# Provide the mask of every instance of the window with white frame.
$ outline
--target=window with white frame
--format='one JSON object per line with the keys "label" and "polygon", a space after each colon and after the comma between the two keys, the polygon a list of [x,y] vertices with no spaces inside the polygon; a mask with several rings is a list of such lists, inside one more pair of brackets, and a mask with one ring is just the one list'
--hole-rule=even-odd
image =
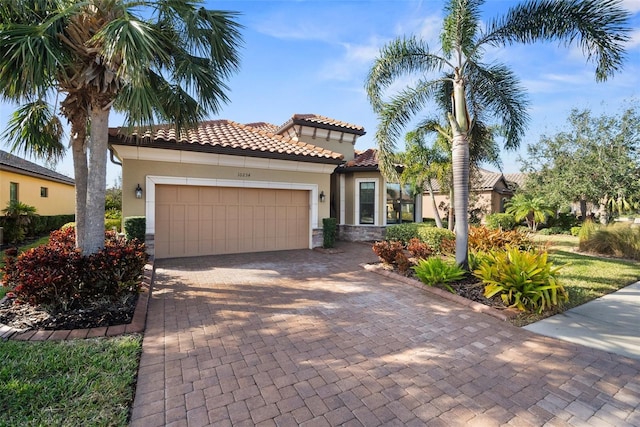
{"label": "window with white frame", "polygon": [[378,179],[356,179],[356,187],[355,220],[357,224],[366,225],[374,225],[378,223]]}

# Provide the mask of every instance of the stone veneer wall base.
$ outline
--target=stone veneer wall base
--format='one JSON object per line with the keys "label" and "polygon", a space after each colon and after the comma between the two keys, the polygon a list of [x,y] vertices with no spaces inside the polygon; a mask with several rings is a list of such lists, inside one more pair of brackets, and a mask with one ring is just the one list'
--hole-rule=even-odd
{"label": "stone veneer wall base", "polygon": [[358,241],[376,241],[383,240],[385,235],[386,226],[371,226],[349,225],[338,225],[338,240],[357,242]]}

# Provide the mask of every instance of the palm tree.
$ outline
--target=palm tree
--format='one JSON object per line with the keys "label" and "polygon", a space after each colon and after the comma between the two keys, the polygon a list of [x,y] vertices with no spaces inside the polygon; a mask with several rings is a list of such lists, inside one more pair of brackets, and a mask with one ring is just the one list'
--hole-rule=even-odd
{"label": "palm tree", "polygon": [[429,193],[435,217],[436,225],[439,229],[444,227],[438,211],[432,181],[436,179],[441,189],[447,187],[446,181],[450,174],[450,159],[446,151],[437,140],[430,148],[426,145],[421,132],[415,130],[406,134],[406,151],[400,155],[400,162],[404,166],[401,174],[399,178],[402,183],[408,183],[413,187],[420,189],[426,188]]}
{"label": "palm tree", "polygon": [[[447,119],[452,131],[452,153],[454,196],[454,207],[456,214],[456,262],[468,269],[469,137],[479,123],[495,117],[504,131],[505,148],[512,149],[518,147],[523,137],[528,120],[526,95],[514,73],[504,64],[482,62],[482,55],[486,47],[500,47],[517,43],[533,43],[539,41],[557,41],[579,44],[588,59],[596,64],[596,79],[603,82],[622,66],[623,58],[623,46],[628,37],[628,13],[614,0],[533,0],[513,7],[503,16],[489,21],[484,30],[480,28],[480,8],[483,0],[449,0],[445,8],[446,14],[443,24],[440,49],[432,50],[425,42],[414,37],[396,39],[382,48],[367,77],[366,88],[369,100],[380,121],[375,137],[379,148],[383,173],[391,173],[386,156],[392,153],[404,127],[433,100],[441,107],[449,97],[451,106],[447,113]],[[420,74],[419,82],[384,100],[385,91],[399,78],[414,73]]]}
{"label": "palm tree", "polygon": [[6,135],[15,147],[49,159],[59,157],[63,151],[59,120],[52,111],[55,107],[50,104],[61,96],[60,113],[70,124],[76,188],[76,240],[84,255],[95,252],[104,246],[104,214],[109,115],[112,109],[124,112],[128,128],[149,126],[155,122],[173,122],[178,132],[192,126],[212,112],[217,112],[222,102],[227,101],[225,80],[237,69],[239,62],[237,49],[242,41],[234,13],[204,9],[198,1],[146,0],[90,0],[79,2],[72,0],[20,0],[0,4],[0,97],[22,104],[11,120]]}
{"label": "palm tree", "polygon": [[547,205],[543,198],[539,197],[534,197],[528,196],[522,193],[518,193],[511,198],[506,204],[506,213],[512,214],[518,223],[523,220],[526,220],[528,226],[533,232],[537,231],[538,224],[544,222],[547,216],[555,215],[553,209]]}

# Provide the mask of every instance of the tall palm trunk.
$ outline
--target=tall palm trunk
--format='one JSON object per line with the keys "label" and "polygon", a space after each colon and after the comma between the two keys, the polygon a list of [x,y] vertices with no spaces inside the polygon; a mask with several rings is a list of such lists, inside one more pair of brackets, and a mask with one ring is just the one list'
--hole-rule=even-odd
{"label": "tall palm trunk", "polygon": [[450,115],[449,120],[453,132],[452,149],[452,160],[455,219],[456,223],[455,229],[456,237],[456,263],[462,268],[468,271],[468,215],[469,191],[469,146],[468,133],[470,123],[466,104],[464,79],[460,74],[459,68],[455,68],[453,94],[454,116]]}
{"label": "tall palm trunk", "polygon": [[467,134],[460,133],[453,136],[452,161],[453,173],[455,221],[456,243],[456,263],[464,269],[468,269],[468,217],[467,212],[469,192],[469,148]]}
{"label": "tall palm trunk", "polygon": [[71,144],[74,170],[75,188],[75,200],[76,248],[82,248],[85,242],[86,220],[87,184],[88,174],[87,155],[85,150],[86,146],[86,122],[80,127],[72,124],[71,129]]}
{"label": "tall palm trunk", "polygon": [[96,252],[104,247],[104,223],[105,209],[104,205],[106,186],[106,174],[108,139],[108,121],[110,108],[103,108],[99,105],[92,105],[91,112],[91,136],[88,160],[89,164],[87,185],[86,222],[85,244],[82,248],[83,255],[89,255]]}

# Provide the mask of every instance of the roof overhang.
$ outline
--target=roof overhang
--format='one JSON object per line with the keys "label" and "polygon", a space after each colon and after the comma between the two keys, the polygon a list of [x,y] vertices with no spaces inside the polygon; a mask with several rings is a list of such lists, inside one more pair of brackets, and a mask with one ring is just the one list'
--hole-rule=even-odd
{"label": "roof overhang", "polygon": [[264,150],[255,150],[248,148],[225,147],[216,145],[187,143],[174,140],[153,140],[150,138],[143,138],[119,137],[109,136],[109,144],[118,154],[119,150],[115,147],[135,147],[148,149],[165,150],[198,153],[204,153],[231,156],[247,157],[309,163],[338,165],[343,162],[342,158],[333,158],[308,156],[291,153],[286,153]]}

